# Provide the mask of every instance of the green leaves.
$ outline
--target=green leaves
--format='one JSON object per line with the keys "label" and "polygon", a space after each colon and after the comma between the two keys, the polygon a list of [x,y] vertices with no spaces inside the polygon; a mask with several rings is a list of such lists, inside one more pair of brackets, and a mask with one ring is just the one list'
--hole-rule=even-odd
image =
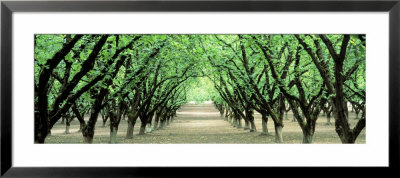
{"label": "green leaves", "polygon": [[[79,82],[77,89],[81,88],[97,77],[101,77],[92,88],[106,88],[110,91],[109,100],[133,99],[135,90],[139,87],[142,97],[151,101],[152,107],[165,96],[172,95],[172,91],[179,93],[168,99],[166,103],[175,104],[184,101],[200,101],[210,100],[229,103],[223,95],[229,93],[237,98],[241,97],[248,102],[255,102],[254,97],[264,98],[271,102],[284,91],[295,97],[300,97],[300,93],[304,93],[307,102],[318,93],[323,85],[324,80],[312,57],[315,56],[334,81],[334,63],[327,46],[323,42],[319,35],[298,35],[299,39],[294,35],[239,35],[187,35],[168,35],[157,34],[153,35],[141,35],[140,39],[120,53],[118,51],[129,44],[137,35],[110,35],[93,64],[93,68]],[[344,91],[346,96],[350,96],[356,93],[365,93],[366,70],[365,57],[365,36],[351,35],[345,60],[342,75],[349,75],[345,83],[349,86]],[[54,70],[60,78],[69,73],[69,81],[82,69],[82,65],[88,58],[101,35],[84,35]],[[35,35],[35,81],[37,85],[38,75],[41,70],[49,68],[45,62],[66,44],[66,35]],[[49,99],[50,104],[62,89],[62,84],[52,77]],[[335,51],[340,51],[343,34],[324,35],[331,41]],[[114,76],[110,74],[115,70],[117,61],[123,57],[127,59]],[[72,63],[70,71],[66,72],[66,63]],[[82,95],[85,99],[90,98],[90,91]],[[112,81],[109,85],[104,84],[107,80]],[[183,87],[179,90],[173,87]],[[302,39],[305,45],[300,44]],[[298,81],[299,87],[294,83]],[[122,94],[112,95],[119,92]]]}

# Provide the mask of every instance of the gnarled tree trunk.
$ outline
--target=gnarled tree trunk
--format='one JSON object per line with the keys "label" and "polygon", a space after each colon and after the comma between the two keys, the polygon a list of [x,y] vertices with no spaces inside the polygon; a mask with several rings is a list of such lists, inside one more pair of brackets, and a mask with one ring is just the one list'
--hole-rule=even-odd
{"label": "gnarled tree trunk", "polygon": [[110,126],[110,142],[111,144],[115,144],[116,143],[116,139],[118,130],[118,126],[115,126],[114,124]]}
{"label": "gnarled tree trunk", "polygon": [[261,135],[266,135],[270,134],[268,132],[267,122],[268,124],[268,117],[264,114],[262,114],[262,131]]}
{"label": "gnarled tree trunk", "polygon": [[244,130],[249,130],[250,129],[249,122],[247,119],[244,120],[245,122]]}
{"label": "gnarled tree trunk", "polygon": [[274,126],[275,124],[275,142],[277,143],[281,143],[283,142],[283,138],[282,131],[283,126],[280,124],[275,123]]}
{"label": "gnarled tree trunk", "polygon": [[250,121],[250,123],[251,127],[250,132],[257,132],[256,126],[254,122],[254,119]]}
{"label": "gnarled tree trunk", "polygon": [[139,135],[144,135],[145,134],[146,122],[144,121],[142,121],[146,119],[143,119],[143,120],[141,118],[141,127],[140,125]]}
{"label": "gnarled tree trunk", "polygon": [[151,133],[152,131],[151,123],[147,123],[146,126],[146,133]]}

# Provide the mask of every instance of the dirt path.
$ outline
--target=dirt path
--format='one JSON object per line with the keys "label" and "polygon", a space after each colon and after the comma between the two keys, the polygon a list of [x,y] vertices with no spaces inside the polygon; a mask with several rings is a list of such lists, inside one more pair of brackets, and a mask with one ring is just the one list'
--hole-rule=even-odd
{"label": "dirt path", "polygon": [[162,130],[156,131],[151,135],[153,136],[160,137],[163,143],[211,143],[209,144],[218,143],[267,143],[265,137],[257,136],[261,133],[251,133],[247,130],[239,129],[233,127],[221,118],[219,113],[212,104],[193,105],[187,104],[178,111],[175,121],[166,128]]}
{"label": "dirt path", "polygon": [[[140,127],[140,121],[136,123],[134,131],[135,134],[133,139],[125,139],[127,124],[126,120],[121,121],[117,137],[117,143],[136,143],[159,144],[177,144],[204,143],[208,144],[223,143],[274,143],[274,128],[272,120],[268,121],[269,136],[260,136],[261,130],[261,117],[257,112],[255,115],[255,121],[258,132],[250,132],[242,128],[240,129],[231,126],[228,122],[223,120],[212,104],[204,104],[198,105],[190,104],[186,104],[177,112],[177,116],[171,124],[162,129],[153,131],[144,135],[137,135]],[[78,132],[79,126],[79,122],[75,120],[71,123],[70,134],[64,134],[65,126],[61,124],[56,124],[52,131],[52,135],[46,139],[46,143],[82,143],[82,135]],[[326,117],[320,117],[317,122],[313,143],[341,143],[334,129],[334,125],[326,125]],[[284,137],[284,143],[301,143],[302,139],[302,133],[297,122],[292,122],[292,115],[289,113],[289,119],[284,121],[283,135]],[[102,121],[100,117],[97,122],[95,132],[94,143],[108,143],[109,139],[109,127],[102,127]],[[365,143],[365,128],[357,139],[356,143]],[[352,119],[351,125],[355,124],[356,120]],[[355,113],[350,113],[351,117]],[[242,119],[242,124],[244,127],[244,122]]]}

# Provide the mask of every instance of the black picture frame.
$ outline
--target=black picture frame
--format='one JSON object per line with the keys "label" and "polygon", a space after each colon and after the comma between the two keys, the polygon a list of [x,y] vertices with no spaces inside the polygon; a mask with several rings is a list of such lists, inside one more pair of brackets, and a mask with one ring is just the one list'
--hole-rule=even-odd
{"label": "black picture frame", "polygon": [[[283,11],[312,12],[318,11],[323,12],[389,12],[389,109],[389,168],[372,168],[364,169],[361,174],[367,174],[378,169],[382,171],[391,171],[399,169],[399,143],[400,127],[399,123],[400,113],[397,111],[400,110],[400,55],[400,0],[388,1],[379,1],[375,0],[367,1],[334,1],[330,0],[306,1],[302,0],[300,1],[1,1],[1,59],[0,63],[1,87],[1,103],[0,107],[1,125],[1,176],[10,177],[126,177],[169,176],[174,175],[178,176],[181,171],[179,168],[153,168],[107,167],[98,168],[94,167],[54,168],[28,168],[13,167],[12,162],[12,72],[12,22],[13,12],[112,12],[141,11],[156,11],[167,12],[174,11],[179,12],[192,11],[202,11],[206,12],[219,11],[233,12],[238,11],[268,11],[279,12]],[[183,168],[197,176],[210,174],[210,171],[227,172],[237,175],[246,175],[246,171],[236,168],[233,173],[232,168],[217,168],[209,168],[205,171],[198,168]],[[264,174],[266,168],[252,168],[250,172]],[[346,175],[360,175],[360,170],[354,171],[350,170]],[[341,175],[341,172],[334,171],[330,171],[329,174],[336,175]],[[278,170],[280,173],[285,172],[285,170]]]}

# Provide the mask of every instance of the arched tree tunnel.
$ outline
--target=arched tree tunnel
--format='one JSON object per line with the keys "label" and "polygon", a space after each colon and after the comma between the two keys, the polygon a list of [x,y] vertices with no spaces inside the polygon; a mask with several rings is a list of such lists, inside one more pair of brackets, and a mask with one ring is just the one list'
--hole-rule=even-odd
{"label": "arched tree tunnel", "polygon": [[246,34],[234,35],[113,35],[49,35],[35,35],[35,91],[35,114],[34,137],[35,143],[316,143],[365,143],[366,108],[365,35],[323,35],[305,34],[283,35],[250,35]]}

